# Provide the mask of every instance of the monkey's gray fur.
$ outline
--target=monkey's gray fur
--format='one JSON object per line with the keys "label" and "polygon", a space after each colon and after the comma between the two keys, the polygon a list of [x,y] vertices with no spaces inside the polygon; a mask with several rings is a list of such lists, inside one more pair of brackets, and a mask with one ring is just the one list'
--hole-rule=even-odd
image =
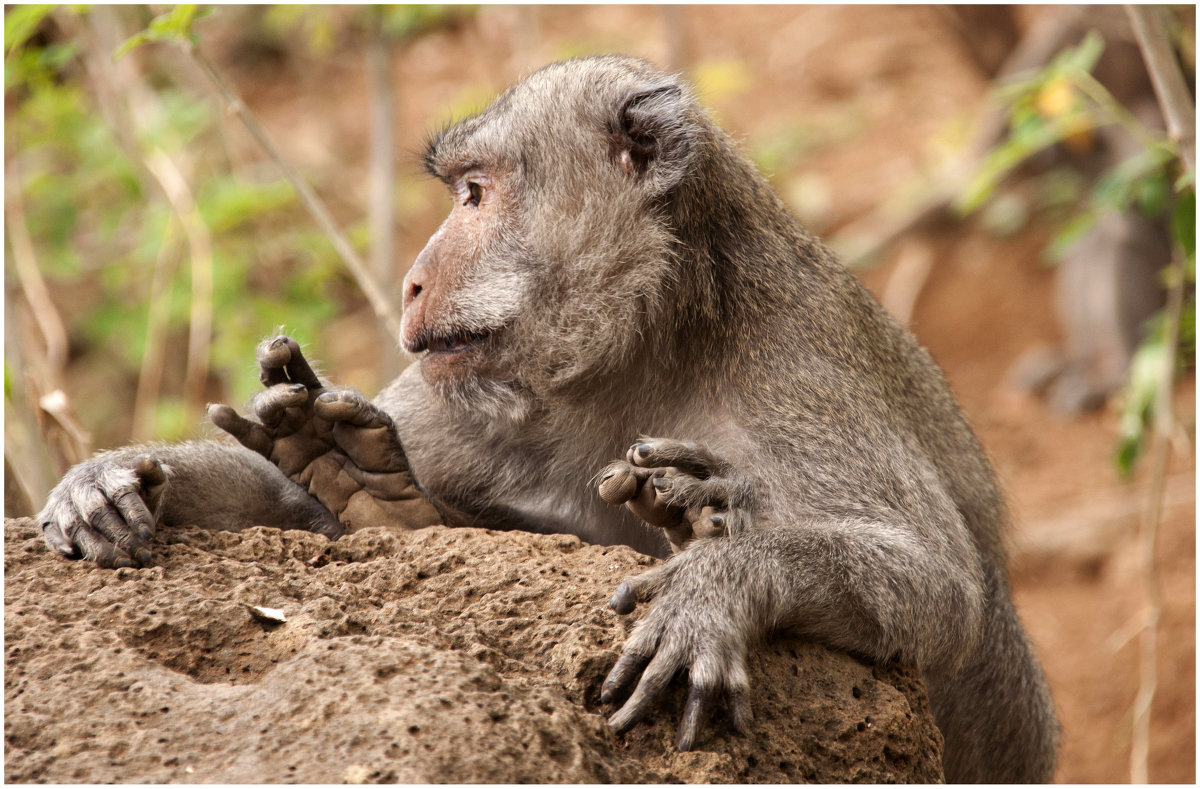
{"label": "monkey's gray fur", "polygon": [[[786,628],[875,661],[902,660],[920,665],[945,742],[945,774],[949,781],[1048,781],[1053,777],[1058,727],[1045,681],[1010,600],[1004,544],[1007,515],[993,472],[933,360],[794,219],[725,133],[715,127],[682,82],[639,60],[607,57],[554,63],[517,84],[484,111],[433,138],[425,160],[430,171],[449,185],[457,203],[406,279],[403,343],[424,356],[370,403],[355,393],[325,394],[292,342],[280,339],[259,348],[268,390],[255,402],[261,425],[218,406],[213,420],[271,459],[335,512],[341,509],[285,438],[308,418],[344,467],[375,463],[415,483],[453,524],[572,533],[597,543],[623,543],[670,560],[620,587],[612,603],[621,613],[650,602],[603,689],[606,702],[633,693],[610,721],[620,732],[635,722],[676,672],[685,668],[692,688],[680,728],[679,747],[693,747],[706,709],[720,693],[739,729],[751,723],[744,654],[772,630]],[[145,505],[163,509],[158,521],[236,528],[253,521],[338,533],[343,526],[273,467],[245,449],[211,443],[134,448],[100,456],[65,477],[41,515],[52,548],[111,564],[132,564],[145,544],[137,527],[156,518],[123,500],[103,516],[78,494],[112,467],[129,468],[140,453],[162,464],[169,480],[166,493]],[[328,427],[339,419],[376,432],[359,447],[352,427]]]}

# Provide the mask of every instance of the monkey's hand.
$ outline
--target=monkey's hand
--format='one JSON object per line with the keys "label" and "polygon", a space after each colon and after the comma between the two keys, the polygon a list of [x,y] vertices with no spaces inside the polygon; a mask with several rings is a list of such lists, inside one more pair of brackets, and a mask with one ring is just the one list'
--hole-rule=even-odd
{"label": "monkey's hand", "polygon": [[257,349],[261,380],[267,388],[256,396],[251,406],[258,421],[246,420],[228,405],[211,405],[208,413],[214,424],[234,436],[239,442],[272,461],[283,473],[315,497],[338,518],[348,532],[365,525],[384,525],[410,529],[441,523],[443,519],[415,483],[392,419],[354,389],[328,389],[313,371],[293,338],[282,336],[263,341]]}
{"label": "monkey's hand", "polygon": [[623,649],[623,653],[602,685],[601,700],[605,704],[625,702],[609,719],[609,725],[619,733],[626,731],[651,710],[657,697],[680,669],[687,670],[689,692],[675,742],[679,750],[689,750],[694,747],[707,714],[723,695],[733,727],[744,734],[753,721],[746,665],[746,647],[764,634],[775,613],[771,607],[776,604],[769,574],[751,551],[742,550],[738,536],[719,540],[698,540],[656,568],[622,583],[610,606],[622,614],[632,610],[634,598],[653,601],[647,613],[635,626]]}
{"label": "monkey's hand", "polygon": [[751,491],[747,480],[727,463],[718,459],[698,444],[662,439],[643,438],[629,448],[626,458],[609,464],[601,474],[598,490],[603,499],[612,504],[623,504],[649,524],[663,529],[675,553],[680,551],[694,539],[738,533],[750,520]]}
{"label": "monkey's hand", "polygon": [[114,452],[101,454],[70,469],[50,494],[44,508],[37,517],[42,529],[44,540],[51,549],[69,558],[92,560],[99,566],[108,568],[150,566],[153,560],[149,547],[162,512],[163,497],[168,485],[167,474],[162,465],[152,454],[140,454],[131,458],[125,453]]}

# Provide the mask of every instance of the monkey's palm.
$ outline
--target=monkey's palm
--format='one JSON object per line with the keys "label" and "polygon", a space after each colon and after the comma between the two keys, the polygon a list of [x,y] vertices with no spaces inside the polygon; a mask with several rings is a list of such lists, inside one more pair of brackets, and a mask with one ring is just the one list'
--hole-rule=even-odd
{"label": "monkey's palm", "polygon": [[308,365],[295,341],[283,336],[262,342],[257,351],[261,380],[268,388],[255,397],[253,407],[259,422],[247,420],[227,405],[212,405],[209,412],[214,424],[234,436],[238,441],[272,461],[285,475],[304,488],[335,515],[348,532],[365,525],[385,525],[402,528],[416,528],[441,522],[438,512],[416,486],[392,419],[355,390],[328,390]]}

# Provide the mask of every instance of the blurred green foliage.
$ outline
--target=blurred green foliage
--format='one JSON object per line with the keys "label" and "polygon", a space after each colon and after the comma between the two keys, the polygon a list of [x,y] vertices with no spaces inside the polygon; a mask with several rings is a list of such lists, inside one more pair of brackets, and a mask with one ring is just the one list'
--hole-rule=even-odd
{"label": "blurred green foliage", "polygon": [[[333,295],[342,270],[330,245],[300,210],[290,185],[270,169],[235,169],[226,155],[214,103],[161,73],[154,75],[153,105],[146,121],[135,128],[132,149],[123,147],[96,99],[82,55],[83,43],[63,31],[88,32],[86,7],[17,7],[6,13],[5,81],[7,97],[5,145],[10,190],[19,189],[39,268],[58,299],[75,353],[98,353],[132,385],[146,347],[150,285],[161,256],[167,255],[171,277],[167,288],[168,348],[181,348],[187,333],[192,292],[187,249],[166,198],[146,171],[143,157],[154,148],[190,165],[186,180],[211,238],[215,276],[214,309],[218,330],[214,332],[210,370],[230,383],[235,401],[247,399],[259,386],[247,370],[250,351],[269,326],[286,325],[301,338],[341,310]],[[163,439],[174,439],[196,433],[199,421],[182,413],[180,382],[169,377],[154,420]],[[190,25],[203,14],[182,6],[152,21],[144,34],[134,35],[117,54],[125,54],[141,42],[195,36]],[[104,422],[105,413],[92,411],[88,422]],[[128,410],[128,402],[113,402],[108,408]],[[101,436],[116,442],[127,436]],[[102,407],[89,401],[81,409]]]}
{"label": "blurred green foliage", "polygon": [[1130,474],[1147,441],[1167,366],[1195,363],[1195,172],[1187,169],[1176,145],[1164,133],[1147,129],[1090,74],[1104,50],[1104,40],[1093,31],[1077,46],[1063,51],[1046,68],[1024,75],[1001,88],[997,96],[1009,113],[1009,134],[987,157],[955,205],[963,214],[982,209],[985,223],[1002,230],[1016,221],[1000,187],[1005,177],[1035,154],[1055,144],[1087,148],[1096,129],[1117,124],[1141,144],[1135,154],[1110,166],[1085,190],[1079,178],[1063,177],[1061,169],[1041,177],[1041,207],[1059,208],[1071,206],[1059,229],[1046,248],[1046,256],[1057,261],[1091,228],[1105,211],[1138,210],[1151,220],[1169,219],[1176,258],[1164,272],[1167,288],[1183,276],[1185,297],[1179,318],[1176,358],[1168,361],[1170,329],[1165,311],[1160,311],[1147,325],[1146,337],[1133,358],[1123,402],[1119,442],[1114,461],[1121,474]]}
{"label": "blurred green foliage", "polygon": [[[147,346],[153,308],[165,311],[168,357],[163,386],[152,419],[159,439],[182,439],[200,430],[198,415],[185,410],[182,371],[193,300],[191,262],[185,229],[146,163],[159,150],[180,168],[212,246],[214,327],[209,370],[233,402],[244,402],[260,387],[253,372],[253,346],[272,327],[283,327],[303,342],[311,342],[318,328],[362,299],[327,238],[318,231],[290,186],[273,165],[235,164],[219,119],[226,109],[179,67],[181,55],[162,49],[137,58],[136,87],[144,99],[137,113],[119,105],[130,86],[98,84],[113,77],[88,60],[98,44],[89,6],[27,5],[5,9],[6,160],[9,164],[8,190],[19,195],[37,263],[59,307],[69,335],[72,357],[106,370],[105,379],[125,382],[118,388],[132,394]],[[328,58],[340,45],[380,34],[397,45],[475,14],[476,6],[420,5],[330,6],[276,5],[254,10],[228,9],[246,23],[245,37],[276,44],[282,52],[294,52],[297,42],[317,58]],[[194,45],[202,37],[205,17],[228,12],[220,7],[177,6],[112,9],[131,34],[109,54],[118,62],[148,43]],[[116,391],[75,403],[87,425],[96,425],[101,446],[128,440],[111,425],[126,423],[129,401]],[[345,229],[356,248],[370,244],[365,217]],[[168,275],[160,305],[149,304],[155,272]],[[411,194],[400,192],[399,212],[417,210]],[[7,292],[17,293],[12,275],[6,272]],[[121,128],[120,115],[137,119]]]}

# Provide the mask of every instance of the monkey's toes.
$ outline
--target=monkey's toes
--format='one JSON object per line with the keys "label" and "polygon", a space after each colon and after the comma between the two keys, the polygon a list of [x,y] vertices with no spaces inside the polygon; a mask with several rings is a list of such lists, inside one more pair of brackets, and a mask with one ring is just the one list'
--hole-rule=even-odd
{"label": "monkey's toes", "polygon": [[318,416],[331,422],[348,422],[358,427],[391,426],[391,418],[379,409],[357,390],[348,389],[322,392],[314,402],[314,411]]}
{"label": "monkey's toes", "polygon": [[616,505],[622,504],[628,501],[636,495],[641,484],[649,474],[645,472],[620,461],[615,461],[602,474],[597,488],[600,495],[606,502]]}
{"label": "monkey's toes", "polygon": [[321,389],[320,380],[302,354],[299,344],[294,339],[283,335],[262,341],[256,348],[256,355],[260,368],[260,381],[267,387],[289,382],[301,384],[310,389]]}

